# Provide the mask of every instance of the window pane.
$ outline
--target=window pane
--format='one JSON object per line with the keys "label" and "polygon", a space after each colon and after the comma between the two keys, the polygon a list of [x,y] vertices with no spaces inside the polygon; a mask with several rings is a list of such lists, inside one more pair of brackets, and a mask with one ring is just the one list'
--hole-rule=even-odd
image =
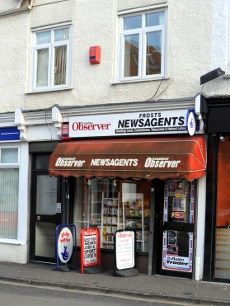
{"label": "window pane", "polygon": [[49,49],[42,49],[37,51],[37,72],[36,85],[37,87],[48,86],[48,76],[49,58]]}
{"label": "window pane", "polygon": [[18,169],[1,169],[0,172],[0,237],[3,238],[13,239],[17,239],[18,212],[18,191],[19,173]]}
{"label": "window pane", "polygon": [[165,23],[165,16],[164,12],[160,12],[156,13],[146,14],[146,26],[149,27],[149,26],[164,25]]}
{"label": "window pane", "polygon": [[47,175],[39,175],[37,178],[37,187],[36,208],[36,214],[52,215],[56,213],[57,193],[57,177],[51,177]]}
{"label": "window pane", "polygon": [[54,33],[55,34],[54,41],[59,41],[68,40],[69,38],[69,28],[65,28],[63,29],[55,30]]}
{"label": "window pane", "polygon": [[138,76],[138,72],[139,54],[139,35],[137,34],[133,35],[126,35],[125,38],[125,48],[124,53],[125,51],[124,60],[124,77],[127,77]]}
{"label": "window pane", "polygon": [[230,182],[230,137],[225,136],[225,141],[219,141],[218,164],[218,180],[217,207],[216,226],[215,265],[215,278],[230,279],[230,221],[230,190],[229,186]]}
{"label": "window pane", "polygon": [[37,43],[38,45],[48,43],[52,42],[51,41],[51,32],[49,31],[47,32],[42,32],[37,34]]}
{"label": "window pane", "polygon": [[54,85],[57,85],[66,84],[66,70],[67,52],[67,46],[62,46],[60,47],[56,47],[55,50],[55,58],[54,77]]}
{"label": "window pane", "polygon": [[45,169],[45,170],[49,168],[49,165],[50,155],[38,155],[37,157],[36,155],[35,164],[35,169]]}
{"label": "window pane", "polygon": [[111,180],[106,178],[104,179],[95,179],[91,180],[90,191],[90,199],[89,223],[89,227],[97,227],[101,229],[101,247],[107,249],[113,249],[114,244],[114,234],[117,229],[121,228],[122,216],[122,210],[120,204],[119,194],[120,185],[118,180]]}
{"label": "window pane", "polygon": [[5,149],[1,149],[1,163],[18,163],[18,149],[16,148],[9,148]]}
{"label": "window pane", "polygon": [[146,58],[146,75],[159,74],[161,73],[161,33],[159,30],[158,32],[154,32],[150,33],[147,34],[147,39]]}
{"label": "window pane", "polygon": [[140,15],[136,16],[124,17],[124,30],[127,30],[141,28],[142,26],[142,17],[143,16]]}

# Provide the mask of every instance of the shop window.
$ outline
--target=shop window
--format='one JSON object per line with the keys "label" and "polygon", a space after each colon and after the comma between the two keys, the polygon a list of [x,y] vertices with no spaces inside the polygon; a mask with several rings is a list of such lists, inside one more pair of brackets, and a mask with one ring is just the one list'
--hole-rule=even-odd
{"label": "shop window", "polygon": [[151,11],[130,15],[121,16],[120,47],[120,62],[119,81],[139,80],[146,79],[154,79],[163,78],[165,75],[165,45],[166,36],[165,32],[166,28],[166,10],[160,11]]}
{"label": "shop window", "polygon": [[144,252],[148,252],[148,238],[150,219],[150,190],[151,192],[150,182],[145,181],[133,182],[123,181],[115,179],[98,179],[96,178],[88,181],[89,191],[88,204],[88,210],[87,227],[96,227],[100,229],[101,235],[101,247],[104,249],[114,249],[114,235],[116,230],[121,229],[132,229],[136,231],[137,243],[137,251]]}
{"label": "shop window", "polygon": [[33,63],[33,90],[36,91],[54,90],[66,88],[70,88],[70,70],[71,64],[70,53],[71,31],[71,27],[69,26],[60,27],[51,29],[39,30],[34,32],[34,40]]}
{"label": "shop window", "polygon": [[0,210],[0,238],[9,239],[17,239],[18,217],[18,201],[19,183],[18,148],[0,148]]}
{"label": "shop window", "polygon": [[215,273],[216,278],[226,279],[230,279],[230,215],[230,190],[229,186],[230,182],[230,137],[225,137],[224,140],[226,141],[220,141],[219,145],[218,162],[218,182],[217,191],[218,189],[217,198],[217,209],[216,230],[216,234]]}

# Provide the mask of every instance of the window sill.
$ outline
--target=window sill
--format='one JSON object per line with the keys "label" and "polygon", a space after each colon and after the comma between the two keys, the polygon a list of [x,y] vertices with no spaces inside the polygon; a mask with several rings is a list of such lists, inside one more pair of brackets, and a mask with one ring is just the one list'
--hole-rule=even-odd
{"label": "window sill", "polygon": [[6,244],[19,245],[23,245],[24,244],[20,243],[20,241],[16,239],[12,239],[0,238],[0,244]]}
{"label": "window sill", "polygon": [[62,88],[52,89],[38,90],[32,91],[28,91],[24,94],[32,95],[30,94],[35,94],[48,93],[53,92],[66,91],[73,90],[73,87],[69,87],[67,88]]}
{"label": "window sill", "polygon": [[111,85],[119,85],[123,84],[136,83],[151,82],[166,80],[168,80],[171,78],[167,77],[160,77],[162,78],[151,79],[147,79],[131,80],[126,80],[114,82],[111,83]]}

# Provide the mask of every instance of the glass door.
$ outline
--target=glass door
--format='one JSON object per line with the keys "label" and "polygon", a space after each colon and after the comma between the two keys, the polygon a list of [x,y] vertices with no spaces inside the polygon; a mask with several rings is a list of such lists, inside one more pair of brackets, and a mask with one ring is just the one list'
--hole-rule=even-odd
{"label": "glass door", "polygon": [[163,225],[163,236],[162,259],[162,270],[191,273],[193,268],[193,259],[194,215],[195,191],[194,183],[190,183],[184,180],[169,180],[165,182],[164,202]]}
{"label": "glass door", "polygon": [[35,232],[35,257],[55,258],[55,231],[57,223],[56,209],[57,203],[57,178],[46,175],[37,175],[36,186],[36,199]]}
{"label": "glass door", "polygon": [[58,187],[59,179],[56,177],[50,177],[48,173],[49,158],[50,154],[35,154],[33,157],[33,165],[31,209],[31,228],[30,259],[32,260],[48,262],[55,262],[55,241],[56,227],[60,218],[61,212],[61,208],[58,204]]}

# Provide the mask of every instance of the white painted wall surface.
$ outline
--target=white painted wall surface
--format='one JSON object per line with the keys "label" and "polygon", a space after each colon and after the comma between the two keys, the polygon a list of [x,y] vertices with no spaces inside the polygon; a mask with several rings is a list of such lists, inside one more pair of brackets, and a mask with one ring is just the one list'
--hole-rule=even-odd
{"label": "white painted wall surface", "polygon": [[[165,1],[155,0],[100,0],[96,1],[92,0],[75,0],[56,1],[34,0],[32,10],[16,15],[0,17],[0,36],[4,46],[0,50],[0,79],[4,81],[0,83],[1,97],[1,112],[11,111],[20,106],[23,110],[40,109],[58,104],[62,106],[85,105],[108,103],[140,101],[149,100],[160,86],[156,99],[174,99],[194,96],[201,91],[200,76],[219,66],[223,68],[226,61],[226,11],[222,5],[227,0],[208,0],[204,1],[172,0]],[[118,13],[145,6],[151,8],[160,4],[165,4],[168,8],[168,78],[163,80],[117,84],[116,76],[117,68]],[[69,21],[73,24],[73,36],[72,89],[48,93],[31,93],[32,37],[31,30],[46,25],[51,25]],[[225,95],[229,93],[228,79],[219,78],[204,86],[203,90],[206,94]],[[94,45],[100,45],[102,49],[102,60],[100,65],[90,65],[88,57],[89,47]]]}
{"label": "white painted wall surface", "polygon": [[8,10],[16,8],[17,4],[18,4],[19,0],[1,0],[0,3],[0,13],[5,11]]}

